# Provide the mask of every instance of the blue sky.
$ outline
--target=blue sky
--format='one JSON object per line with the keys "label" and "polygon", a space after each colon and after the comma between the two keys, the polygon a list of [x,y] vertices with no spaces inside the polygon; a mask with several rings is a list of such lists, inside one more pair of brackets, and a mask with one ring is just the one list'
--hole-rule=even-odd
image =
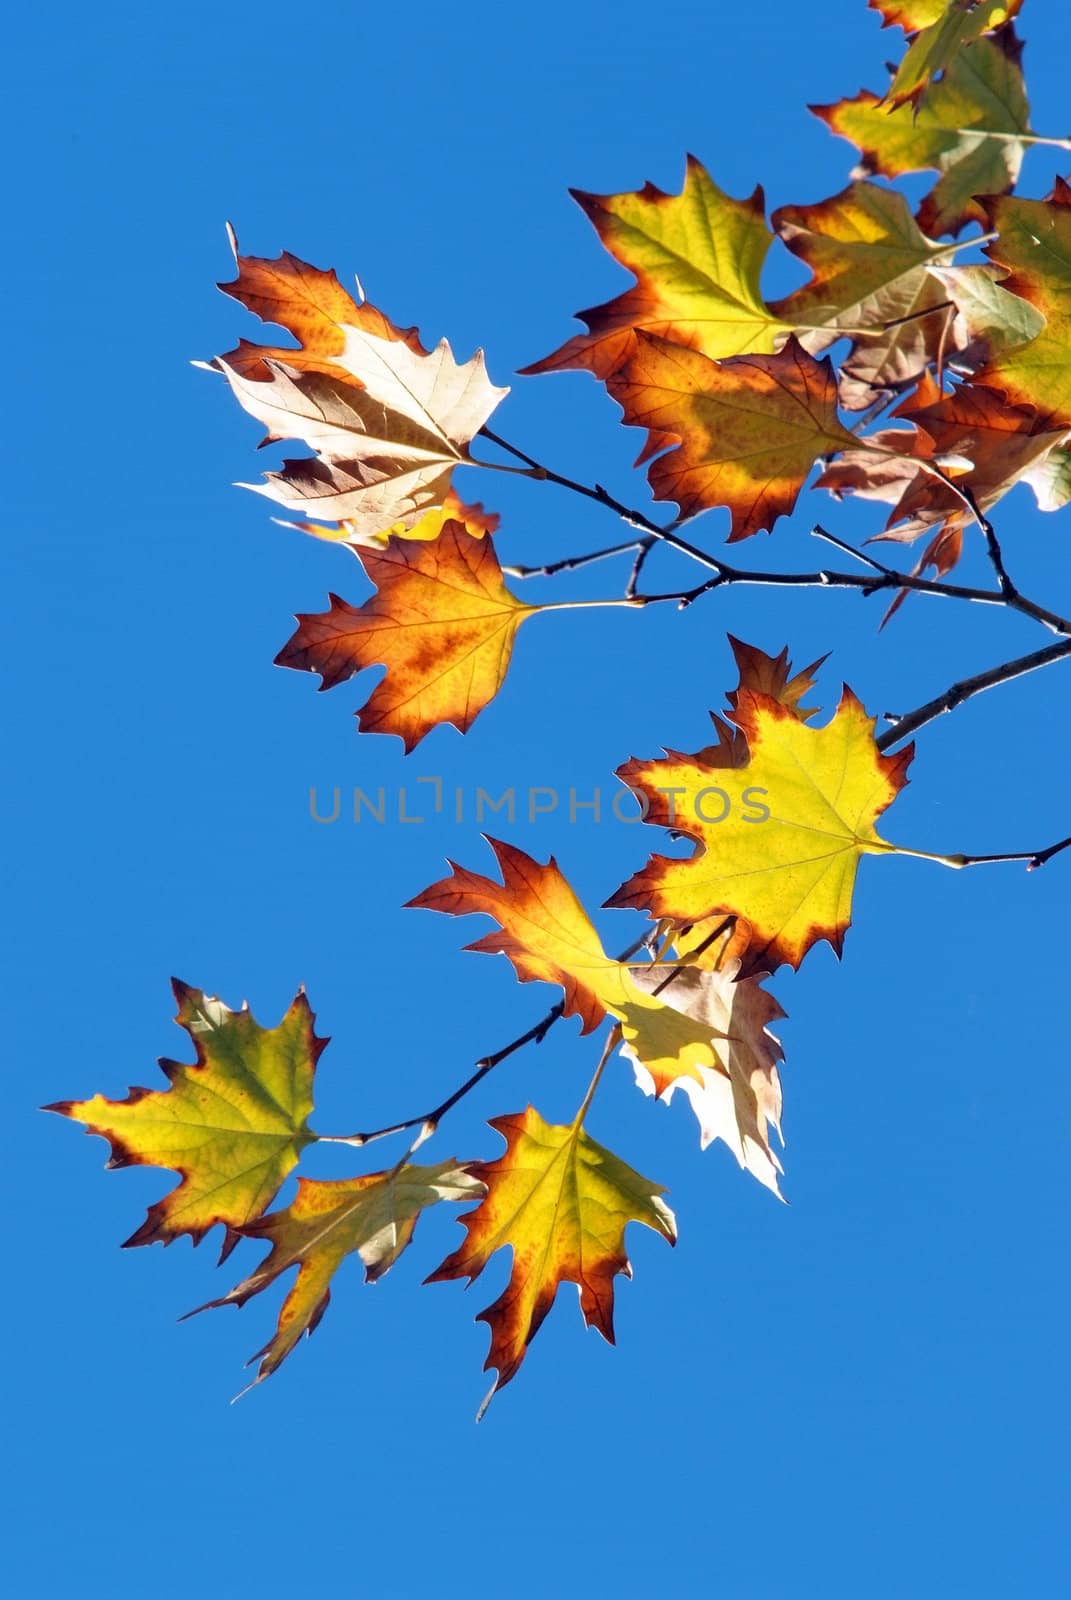
{"label": "blue sky", "polygon": [[[502,1280],[502,1262],[470,1293],[419,1282],[460,1236],[452,1210],[422,1221],[413,1251],[373,1293],[345,1269],[323,1326],[274,1379],[232,1408],[244,1359],[268,1337],[274,1305],[175,1319],[235,1280],[213,1272],[213,1247],[118,1251],[168,1175],[102,1172],[106,1148],[32,1109],[44,1101],[157,1082],[154,1058],[182,1052],[167,981],[172,971],[273,1023],[303,981],[327,1035],[315,1126],[342,1131],[423,1110],[544,1010],[550,991],[516,985],[505,961],[460,953],[478,928],[399,907],[455,858],[488,869],[475,824],[318,826],[308,818],[309,786],[401,784],[603,786],[624,756],[690,745],[733,680],[726,631],[805,662],[830,649],[824,704],[846,678],[872,711],[908,709],[966,673],[1047,642],[1026,620],[916,601],[880,636],[876,608],[853,595],[729,590],[687,612],[560,614],[522,632],[506,690],[465,740],[442,728],[406,760],[396,739],[355,735],[356,685],[317,696],[312,679],[271,666],[295,613],[365,592],[350,557],[273,527],[266,502],[229,486],[255,474],[255,427],[190,359],[227,349],[247,321],[212,285],[230,274],[224,218],[252,253],[292,252],[361,277],[371,300],[464,355],[482,344],[497,383],[565,338],[572,313],[622,284],[565,189],[677,188],[689,148],[734,195],[765,183],[769,205],[820,200],[844,184],[851,153],[803,109],[878,83],[895,42],[857,0],[809,8],[774,0],[737,8],[694,3],[376,8],[189,5],[20,8],[8,23],[8,331],[17,377],[6,552],[14,761],[6,793],[14,905],[5,952],[8,1000],[8,1572],[17,1596],[248,1600],[267,1592],[385,1598],[469,1586],[503,1594],[850,1597],[1057,1594],[1068,1298],[1061,1265],[1071,1101],[1065,1072],[1067,856],[1037,875],[1013,868],[957,874],[911,860],[864,863],[843,965],[823,949],[775,986],[786,1009],[787,1209],[739,1172],[722,1146],[701,1154],[686,1106],[652,1107],[618,1067],[592,1113],[591,1132],[669,1189],[682,1234],[676,1251],[633,1229],[634,1282],[620,1286],[616,1352],[583,1329],[568,1289],[511,1386],[475,1428],[487,1331],[471,1321]],[[1067,833],[1069,760],[1058,669],[984,696],[927,731],[889,836],[926,851],[1036,848]],[[598,386],[580,375],[518,381],[495,426],[538,456],[645,504],[632,434]],[[534,1102],[551,1121],[571,1116],[594,1062],[572,1023],[511,1062],[445,1124],[434,1157],[496,1155],[484,1118]],[[611,517],[553,488],[487,475],[465,486],[500,511],[506,560],[547,561],[617,537]],[[646,857],[640,830],[557,819],[518,824],[510,836],[541,858],[551,851],[593,907]],[[1042,517],[1024,489],[1001,510],[1006,555],[1022,588],[1060,610],[1070,605],[1066,518]],[[1064,8],[1032,0],[1023,19],[1035,128],[1067,130]],[[812,517],[859,539],[875,519],[816,499],[746,559],[813,565]],[[1028,157],[1022,192],[1044,194],[1057,167],[1042,150]],[[609,947],[632,936],[626,912],[597,917]],[[608,593],[609,567],[578,576],[571,593]],[[715,549],[725,533],[717,512],[701,527]],[[317,1151],[314,1172],[352,1170]]]}

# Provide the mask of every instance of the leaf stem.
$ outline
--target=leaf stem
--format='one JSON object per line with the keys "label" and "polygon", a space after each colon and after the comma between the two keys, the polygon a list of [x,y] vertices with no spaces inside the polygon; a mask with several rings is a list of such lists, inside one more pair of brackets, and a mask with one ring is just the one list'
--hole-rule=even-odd
{"label": "leaf stem", "polygon": [[[960,137],[985,138],[1003,142],[1052,147],[1057,149],[1071,151],[1071,139],[975,128],[954,128],[947,131]],[[987,235],[983,239],[995,237],[995,235]],[[972,243],[982,242],[973,239]]]}
{"label": "leaf stem", "polygon": [[580,1131],[610,1056],[620,1042],[622,1035],[621,1023],[616,1023],[609,1032],[598,1064],[586,1094],[573,1122],[573,1130]]}

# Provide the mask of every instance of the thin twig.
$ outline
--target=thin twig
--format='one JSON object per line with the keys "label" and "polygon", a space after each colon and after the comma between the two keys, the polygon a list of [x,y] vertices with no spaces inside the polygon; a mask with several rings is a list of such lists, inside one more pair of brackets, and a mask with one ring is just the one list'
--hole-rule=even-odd
{"label": "thin twig", "polygon": [[672,531],[676,523],[662,527],[640,512],[626,506],[614,497],[600,484],[589,486],[547,468],[525,452],[506,441],[486,427],[482,427],[479,434],[529,466],[532,477],[556,484],[606,507],[631,526],[669,545],[709,568],[718,571],[721,564],[713,557],[682,539]]}
{"label": "thin twig", "polygon": [[639,543],[624,593],[626,598],[636,598],[638,583],[644,566],[652,548],[656,542],[653,536],[649,536]]}
{"label": "thin twig", "polygon": [[869,554],[846,542],[831,533],[819,524],[815,524],[810,531],[811,535],[824,541],[876,571],[883,573],[889,573],[890,569]]}
{"label": "thin twig", "polygon": [[[446,1113],[475,1088],[494,1068],[530,1043],[539,1044],[564,1013],[564,1004],[558,1001],[537,1023],[506,1045],[476,1062],[475,1069],[462,1085],[432,1110],[369,1132],[346,1135],[315,1135],[320,1143],[336,1143],[360,1148],[384,1138],[415,1128],[421,1129],[419,1135],[402,1158],[403,1163],[419,1145],[432,1136]],[[654,931],[648,931],[627,947],[616,959],[623,963],[644,948],[648,948]]]}
{"label": "thin twig", "polygon": [[894,725],[877,739],[877,748],[883,751],[898,743],[943,714],[951,711],[974,696],[1000,684],[1013,680],[1071,655],[1071,638],[1067,638],[1045,648],[1006,662],[954,683],[942,693],[918,708],[901,716],[892,717],[886,712],[886,718]]}
{"label": "thin twig", "polygon": [[519,579],[538,577],[551,577],[563,572],[571,571],[616,555],[641,549],[645,543],[645,539],[636,539],[603,548],[597,551],[566,558],[543,565],[531,566],[520,566],[502,565],[503,574]]}
{"label": "thin twig", "polygon": [[1071,834],[1056,843],[1035,854],[1028,863],[1028,870],[1035,870],[1046,864],[1051,858],[1062,851],[1071,847]]}
{"label": "thin twig", "polygon": [[997,864],[1023,861],[1027,866],[1027,870],[1035,870],[1042,866],[1057,854],[1071,846],[1071,835],[1039,851],[1011,852],[993,854],[961,855],[937,858],[945,864],[957,869],[989,864]]}
{"label": "thin twig", "polygon": [[411,1147],[410,1152],[434,1133],[443,1116],[483,1080],[495,1067],[529,1043],[540,1043],[563,1013],[563,1004],[559,1002],[549,1010],[541,1020],[507,1045],[477,1062],[475,1070],[465,1082],[433,1110],[369,1132],[343,1136],[333,1135],[317,1135],[319,1142],[344,1144],[359,1148],[389,1136],[417,1127],[421,1129],[420,1135]]}

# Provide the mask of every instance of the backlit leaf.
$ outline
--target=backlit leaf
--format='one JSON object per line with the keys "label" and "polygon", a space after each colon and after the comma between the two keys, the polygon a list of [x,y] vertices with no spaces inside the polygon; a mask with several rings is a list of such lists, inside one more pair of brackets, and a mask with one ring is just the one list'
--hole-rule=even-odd
{"label": "backlit leaf", "polygon": [[872,183],[856,182],[836,196],[812,206],[783,206],[771,218],[783,242],[812,269],[812,279],[774,307],[783,318],[797,326],[802,345],[816,355],[845,333],[852,339],[851,353],[841,362],[841,397],[848,409],[863,409],[882,393],[892,393],[919,374],[938,349],[947,318],[945,289],[927,272],[928,265],[948,260],[948,249],[920,232],[903,195]]}
{"label": "backlit leaf", "polygon": [[323,524],[303,522],[282,524],[326,542],[347,545],[356,549],[362,548],[383,549],[393,538],[404,537],[410,540],[435,540],[440,537],[446,522],[458,521],[473,538],[484,538],[497,530],[500,519],[498,514],[485,512],[481,504],[465,505],[454,489],[449,489],[441,506],[428,511],[412,527],[398,521],[377,534],[361,533],[353,523]]}
{"label": "backlit leaf", "polygon": [[299,627],[276,658],[278,665],[320,673],[324,690],[340,684],[364,668],[384,664],[388,671],[358,714],[361,731],[398,734],[409,751],[435,726],[449,722],[464,733],[494,696],[506,675],[516,631],[522,621],[540,608],[522,604],[505,587],[492,540],[473,537],[458,521],[449,521],[432,541],[393,537],[383,550],[362,549],[358,556],[378,592],[358,608],[331,594],[328,613],[298,615]]}
{"label": "backlit leaf", "polygon": [[479,1316],[491,1329],[491,1347],[484,1367],[498,1372],[492,1394],[513,1378],[564,1281],[578,1285],[583,1318],[613,1344],[614,1277],[632,1274],[623,1239],[628,1222],[637,1220],[675,1244],[677,1223],[661,1197],[665,1190],[641,1176],[585,1133],[579,1119],[569,1126],[550,1126],[530,1106],[525,1112],[493,1119],[490,1125],[506,1139],[507,1149],[496,1161],[469,1165],[471,1176],[486,1185],[487,1194],[478,1207],[461,1218],[467,1238],[426,1281],[478,1278],[496,1250],[509,1245],[514,1259],[507,1289]]}
{"label": "backlit leaf", "polygon": [[434,884],[408,902],[410,907],[434,910],[453,915],[486,914],[497,920],[500,930],[485,935],[466,948],[474,951],[508,956],[521,981],[539,980],[562,985],[564,1015],[578,1015],[584,1032],[591,1032],[608,1013],[621,1022],[624,1053],[644,1066],[660,1091],[677,1078],[688,1074],[698,1080],[702,1065],[724,1070],[722,1041],[701,1021],[666,1000],[648,995],[633,981],[628,964],[608,958],[588,916],[554,860],[542,865],[515,846],[489,839],[503,875],[502,885],[451,862],[452,875]]}
{"label": "backlit leaf", "polygon": [[742,769],[723,769],[681,755],[648,762],[633,759],[617,771],[623,782],[647,795],[650,807],[646,821],[682,832],[700,847],[686,861],[655,856],[610,898],[607,905],[638,908],[679,923],[726,915],[742,917],[752,929],[745,971],[771,970],[784,961],[796,968],[813,944],[824,938],[839,954],[850,919],[852,890],[860,856],[892,850],[875,832],[874,823],[903,787],[913,746],[891,756],[880,755],[874,742],[874,722],[846,687],[835,715],[823,728],[813,728],[770,698],[745,690],[732,717],[748,739],[749,761]]}
{"label": "backlit leaf", "polygon": [[602,380],[618,370],[632,354],[637,328],[714,357],[772,351],[788,329],[764,303],[758,281],[773,237],[766,226],[762,189],[743,202],[722,193],[695,157],[689,157],[681,195],[668,195],[649,183],[640,191],[605,197],[572,191],[608,251],[637,277],[637,285],[605,304],[578,314],[591,331],[571,338],[561,348],[523,371],[537,373],[573,368],[589,370]]}
{"label": "backlit leaf", "polygon": [[327,521],[351,523],[356,536],[377,535],[397,522],[408,527],[445,502],[454,465],[469,459],[468,444],[507,392],[490,385],[480,351],[468,363],[457,364],[446,341],[430,352],[349,322],[338,326],[341,348],[317,326],[318,335],[331,349],[330,359],[317,354],[315,365],[305,366],[286,351],[261,356],[252,378],[248,360],[236,365],[221,357],[213,365],[224,374],[241,406],[266,426],[268,440],[299,439],[315,451],[316,457],[285,462],[282,472],[268,473],[264,485],[246,485],[294,510]]}
{"label": "backlit leaf", "polygon": [[318,269],[285,251],[273,259],[241,256],[233,230],[228,230],[237,269],[237,278],[218,287],[264,321],[284,328],[297,338],[298,348],[255,346],[242,339],[239,346],[221,359],[226,365],[250,379],[270,381],[269,360],[278,360],[304,371],[333,372],[335,358],[345,350],[345,326],[357,328],[386,340],[401,340],[416,354],[426,354],[415,328],[399,329],[380,310],[354,298],[341,286],[335,273]]}
{"label": "backlit leaf", "polygon": [[226,1228],[223,1257],[231,1251],[241,1229],[264,1211],[314,1136],[308,1127],[316,1062],[327,1041],[314,1036],[314,1018],[302,990],[276,1028],[262,1029],[246,1007],[232,1012],[220,1001],[176,981],[177,1021],[189,1034],[197,1051],[194,1064],[159,1061],[170,1086],[164,1090],[132,1089],[124,1101],[112,1101],[98,1095],[84,1102],[64,1101],[47,1107],[85,1125],[88,1131],[106,1138],[111,1146],[110,1169],[140,1164],[169,1168],[181,1174],[181,1183],[151,1207],[142,1226],[125,1243],[130,1246],[172,1241],[186,1233],[197,1243],[217,1222]]}
{"label": "backlit leaf", "polygon": [[347,1256],[356,1253],[365,1267],[365,1282],[376,1282],[395,1262],[411,1241],[421,1211],[441,1200],[461,1202],[483,1194],[483,1187],[465,1168],[449,1160],[434,1166],[408,1165],[351,1179],[326,1181],[299,1179],[297,1195],[289,1206],[256,1219],[241,1229],[242,1236],[271,1243],[271,1251],[258,1268],[227,1294],[200,1307],[200,1311],[231,1304],[242,1306],[296,1265],[298,1272],[281,1308],[277,1328],[270,1342],[252,1358],[260,1362],[255,1383],[273,1374],[303,1335],[313,1333],[328,1306],[333,1275]]}
{"label": "backlit leaf", "polygon": [[919,225],[928,236],[959,232],[968,221],[986,222],[985,206],[975,197],[1002,194],[1014,186],[1026,147],[1015,135],[1029,133],[1029,110],[1019,62],[1020,48],[1010,27],[996,39],[982,38],[968,51],[958,52],[943,79],[932,87],[918,109],[908,104],[891,110],[881,97],[867,91],[833,105],[810,107],[835,132],[858,146],[862,160],[853,177],[877,174],[888,177],[934,168],[942,175],[917,212]]}
{"label": "backlit leaf", "polygon": [[895,107],[908,103],[918,104],[935,79],[947,71],[959,51],[1013,19],[1021,9],[1022,0],[943,0],[939,3],[883,6],[879,1],[875,9],[891,12],[885,22],[898,21],[909,33],[918,30],[895,74],[887,96],[888,105]]}
{"label": "backlit leaf", "polygon": [[1044,418],[1071,423],[1071,188],[1060,180],[1048,200],[998,199],[991,208],[991,223],[1001,236],[989,247],[992,258],[1009,273],[1002,287],[1029,303],[1045,320],[1044,326],[1029,343],[996,359],[979,374],[979,382],[999,387],[1012,401],[1033,403]]}
{"label": "backlit leaf", "polygon": [[[785,1014],[776,1000],[753,979],[738,980],[739,962],[733,961],[715,971],[653,963],[629,968],[636,986],[692,1017],[720,1040],[718,1067],[700,1066],[698,1074],[674,1078],[661,1089],[660,1098],[668,1103],[678,1086],[688,1098],[700,1125],[702,1149],[718,1139],[726,1142],[741,1165],[777,1195],[782,1166],[769,1141],[770,1126],[780,1134],[782,1098],[778,1068],[783,1051],[768,1027]],[[635,1056],[636,1081],[647,1094],[658,1093],[658,1083]]]}
{"label": "backlit leaf", "polygon": [[717,506],[728,506],[732,519],[730,543],[772,526],[778,517],[790,514],[809,471],[820,454],[855,446],[857,440],[838,422],[836,381],[829,362],[817,362],[791,337],[780,354],[742,356],[720,362],[642,332],[636,335],[637,350],[619,373],[606,380],[609,391],[623,408],[625,424],[648,428],[659,441],[671,435],[681,442],[653,460],[647,475],[656,499],[676,501],[683,517]]}

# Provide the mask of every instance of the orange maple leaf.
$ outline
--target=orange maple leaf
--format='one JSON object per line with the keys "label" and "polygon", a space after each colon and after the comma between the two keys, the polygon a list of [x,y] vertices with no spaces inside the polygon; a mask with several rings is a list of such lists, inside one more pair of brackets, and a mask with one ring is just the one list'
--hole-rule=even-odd
{"label": "orange maple leaf", "polygon": [[237,278],[217,286],[263,321],[287,329],[298,341],[298,348],[256,346],[244,340],[220,360],[247,378],[266,382],[271,376],[268,360],[283,361],[304,371],[333,372],[333,358],[341,354],[345,346],[344,326],[356,327],[384,339],[404,342],[414,353],[427,355],[416,328],[399,329],[384,313],[344,290],[334,271],[319,270],[287,251],[272,259],[240,255],[235,231],[228,224],[228,234],[237,267]]}
{"label": "orange maple leaf", "polygon": [[378,592],[358,609],[332,594],[328,613],[298,615],[299,627],[276,658],[277,665],[320,673],[323,691],[343,682],[367,666],[386,665],[387,673],[357,715],[362,731],[400,735],[408,752],[437,724],[448,722],[464,733],[496,693],[507,672],[515,633],[521,622],[539,608],[522,604],[505,587],[492,540],[473,537],[458,521],[448,521],[437,539],[429,541],[393,538],[384,550],[361,549],[358,557]]}
{"label": "orange maple leaf", "polygon": [[836,378],[829,360],[818,362],[792,336],[777,355],[746,355],[718,361],[642,332],[636,332],[636,352],[607,383],[608,390],[623,408],[625,424],[648,428],[660,446],[669,436],[681,442],[653,461],[647,474],[656,499],[677,502],[683,518],[717,506],[727,506],[733,516],[729,543],[771,528],[778,517],[790,514],[809,471],[820,455],[854,446],[858,441],[838,423]]}
{"label": "orange maple leaf", "polygon": [[[932,567],[939,578],[951,571],[962,555],[964,532],[973,517],[956,489],[969,495],[980,512],[988,512],[1019,482],[1030,475],[1069,435],[1068,423],[1045,418],[1034,404],[1013,404],[988,386],[963,382],[947,394],[926,374],[916,389],[891,415],[911,422],[911,430],[884,429],[860,441],[861,449],[846,451],[826,468],[815,484],[837,495],[852,494],[893,504],[885,530],[872,538],[907,544],[928,533],[930,540],[912,575]],[[953,482],[945,483],[923,464],[927,461],[942,465]],[[908,592],[902,590],[885,616],[888,621]],[[869,447],[874,444],[896,454],[881,455]]]}
{"label": "orange maple leaf", "polygon": [[465,947],[470,951],[507,955],[521,981],[544,981],[560,985],[564,992],[563,1015],[580,1017],[582,1034],[591,1032],[606,1016],[605,993],[608,978],[619,970],[619,964],[607,956],[581,903],[553,858],[542,865],[518,848],[503,841],[488,839],[503,876],[502,884],[450,861],[451,876],[429,886],[406,903],[409,908],[433,910],[458,916],[481,912],[497,919],[501,931],[490,932]]}

